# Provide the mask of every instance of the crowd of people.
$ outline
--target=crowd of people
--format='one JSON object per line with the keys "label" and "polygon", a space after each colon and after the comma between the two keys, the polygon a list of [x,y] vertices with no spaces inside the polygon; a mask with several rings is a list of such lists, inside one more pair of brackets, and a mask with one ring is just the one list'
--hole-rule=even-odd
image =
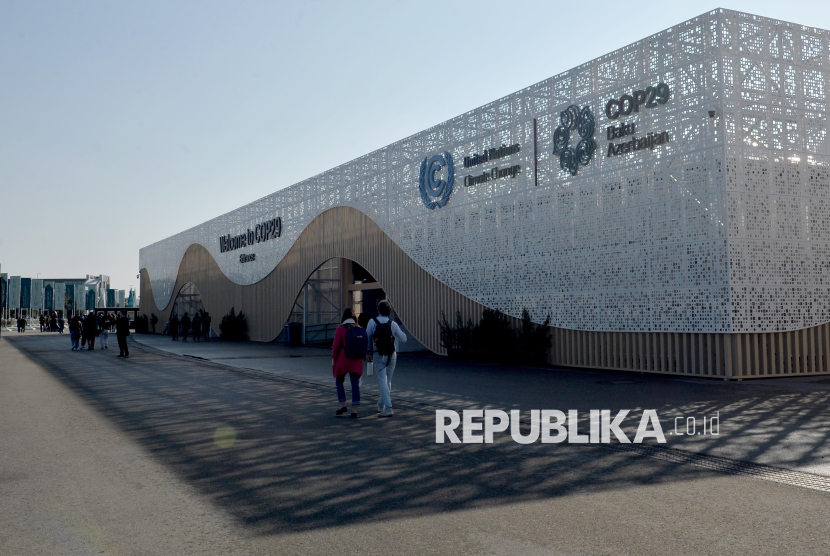
{"label": "crowd of people", "polygon": [[[180,319],[174,312],[168,321],[163,334],[169,334],[173,341],[178,341],[180,335],[185,343],[190,335],[194,341],[199,342],[200,340],[209,341],[211,330],[211,323],[212,319],[209,313],[205,311],[197,311],[192,320],[186,312]],[[153,314],[150,321],[154,334],[155,332],[155,325],[158,321],[157,317]]]}
{"label": "crowd of people", "polygon": [[[41,314],[39,318],[40,332],[56,332],[63,333],[65,326],[65,319],[56,312],[58,311],[52,311],[46,314]],[[26,319],[20,316],[17,320],[17,333],[24,333],[28,324]]]}
{"label": "crowd of people", "polygon": [[338,416],[344,416],[348,411],[344,386],[347,374],[351,384],[351,418],[358,418],[358,408],[360,404],[360,389],[364,368],[377,377],[380,394],[377,410],[381,417],[393,417],[393,409],[391,397],[392,382],[397,360],[398,343],[405,343],[408,339],[397,323],[391,319],[391,304],[384,300],[378,304],[379,316],[372,318],[364,313],[357,318],[352,308],[345,308],[340,326],[336,329],[332,349],[332,370],[335,380],[338,399],[341,407],[334,413]]}
{"label": "crowd of people", "polygon": [[70,318],[69,325],[70,338],[72,345],[72,350],[84,350],[91,351],[95,349],[96,338],[99,338],[100,349],[108,350],[110,332],[115,331],[120,352],[119,357],[129,357],[129,350],[126,338],[130,335],[130,323],[125,310],[118,315],[90,312],[82,317],[77,315]]}
{"label": "crowd of people", "polygon": [[[344,416],[349,411],[344,384],[348,375],[351,385],[351,418],[358,418],[358,408],[360,404],[360,389],[364,372],[376,375],[380,392],[377,410],[381,417],[393,417],[393,406],[391,397],[392,381],[397,361],[398,344],[407,342],[407,337],[391,316],[391,304],[384,300],[378,304],[378,317],[371,317],[364,313],[358,318],[352,308],[346,308],[335,332],[332,348],[332,369],[340,408],[335,412],[337,416]],[[84,316],[72,316],[69,320],[69,328],[72,350],[94,350],[97,338],[101,349],[108,350],[110,332],[115,331],[120,351],[119,357],[130,357],[126,338],[130,335],[130,323],[125,310],[118,315],[90,312]],[[180,318],[173,312],[162,334],[169,334],[175,342],[181,337],[185,343],[190,336],[197,342],[201,340],[209,341],[211,332],[211,316],[205,311],[198,311],[192,318],[186,313]],[[63,318],[53,311],[39,318],[41,332],[49,331],[63,333],[65,322]],[[159,318],[152,314],[149,320],[153,334]],[[26,320],[21,317],[18,321],[18,332],[25,332]]]}

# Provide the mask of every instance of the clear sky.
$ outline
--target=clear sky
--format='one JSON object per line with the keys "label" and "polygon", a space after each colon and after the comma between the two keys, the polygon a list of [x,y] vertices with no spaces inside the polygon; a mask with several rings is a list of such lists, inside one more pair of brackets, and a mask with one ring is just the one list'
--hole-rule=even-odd
{"label": "clear sky", "polygon": [[0,263],[4,272],[22,276],[63,277],[108,273],[119,290],[138,285],[138,249],[407,136],[719,6],[830,30],[830,1],[739,1],[721,5],[696,2],[650,2],[394,1],[368,2],[120,1],[64,0],[52,2],[0,0]]}

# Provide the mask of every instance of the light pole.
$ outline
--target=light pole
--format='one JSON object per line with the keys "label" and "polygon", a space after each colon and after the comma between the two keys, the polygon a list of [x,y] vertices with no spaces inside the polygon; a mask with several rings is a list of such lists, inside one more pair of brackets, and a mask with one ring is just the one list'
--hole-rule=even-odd
{"label": "light pole", "polygon": [[[40,296],[41,300],[41,304],[40,315],[42,315],[42,311],[43,311],[42,307],[44,299],[43,298],[43,294],[42,290],[43,288],[41,286],[41,294]],[[39,280],[39,277],[40,273],[37,273],[36,276],[36,280]],[[30,294],[30,300],[31,298],[31,292]],[[30,304],[31,306],[31,301]]]}

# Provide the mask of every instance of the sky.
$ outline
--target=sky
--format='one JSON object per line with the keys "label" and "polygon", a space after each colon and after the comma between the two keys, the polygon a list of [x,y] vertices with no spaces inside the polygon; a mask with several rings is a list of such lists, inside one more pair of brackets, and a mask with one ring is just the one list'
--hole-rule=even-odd
{"label": "sky", "polygon": [[284,2],[216,1],[0,1],[0,265],[7,274],[46,278],[108,274],[117,290],[137,286],[139,249],[300,181],[720,6],[830,30],[830,1],[740,1],[719,5],[702,2],[622,3],[595,0],[589,4],[542,1]]}

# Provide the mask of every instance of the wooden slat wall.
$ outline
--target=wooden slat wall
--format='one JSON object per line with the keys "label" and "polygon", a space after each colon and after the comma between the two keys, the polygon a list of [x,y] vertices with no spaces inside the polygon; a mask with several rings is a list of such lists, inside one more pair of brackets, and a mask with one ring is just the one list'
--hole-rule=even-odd
{"label": "wooden slat wall", "polygon": [[[196,285],[217,329],[222,316],[234,307],[247,315],[252,341],[271,341],[278,336],[305,281],[317,267],[327,260],[337,257],[353,260],[365,268],[377,279],[403,322],[417,340],[436,353],[441,353],[438,322],[442,309],[451,321],[459,309],[463,319],[479,320],[484,306],[451,289],[433,277],[410,258],[364,213],[349,207],[337,207],[324,212],[305,229],[283,260],[266,278],[250,286],[237,286],[225,276],[207,250],[199,245],[190,246],[182,261],[174,292],[190,281]],[[830,373],[830,323],[811,328],[789,332],[740,334],[653,332],[597,332],[553,328],[549,361],[554,365],[724,378],[753,378]],[[155,305],[146,269],[141,269],[141,313],[155,313],[161,322],[166,322],[175,299],[163,310]]]}
{"label": "wooden slat wall", "polygon": [[606,369],[738,379],[794,375],[830,374],[830,324],[823,324],[812,328],[787,332],[726,334],[720,333],[628,332],[602,332],[580,331],[554,328],[550,363],[562,366]]}
{"label": "wooden slat wall", "polygon": [[[210,312],[216,331],[221,319],[232,307],[247,314],[250,338],[255,341],[271,341],[278,336],[305,281],[317,267],[327,260],[338,257],[353,260],[365,268],[377,279],[401,319],[416,339],[434,352],[441,353],[438,322],[442,309],[452,321],[459,309],[463,319],[479,320],[484,307],[446,286],[425,271],[410,258],[364,213],[349,207],[337,207],[324,212],[306,228],[281,262],[268,276],[256,284],[245,286],[236,285],[226,277],[208,251],[200,245],[192,245],[185,254],[179,269],[174,293],[189,281],[195,284],[201,294],[205,309]],[[147,269],[141,269],[141,314],[157,314],[161,323],[168,320],[175,296],[164,310],[155,305]]]}

